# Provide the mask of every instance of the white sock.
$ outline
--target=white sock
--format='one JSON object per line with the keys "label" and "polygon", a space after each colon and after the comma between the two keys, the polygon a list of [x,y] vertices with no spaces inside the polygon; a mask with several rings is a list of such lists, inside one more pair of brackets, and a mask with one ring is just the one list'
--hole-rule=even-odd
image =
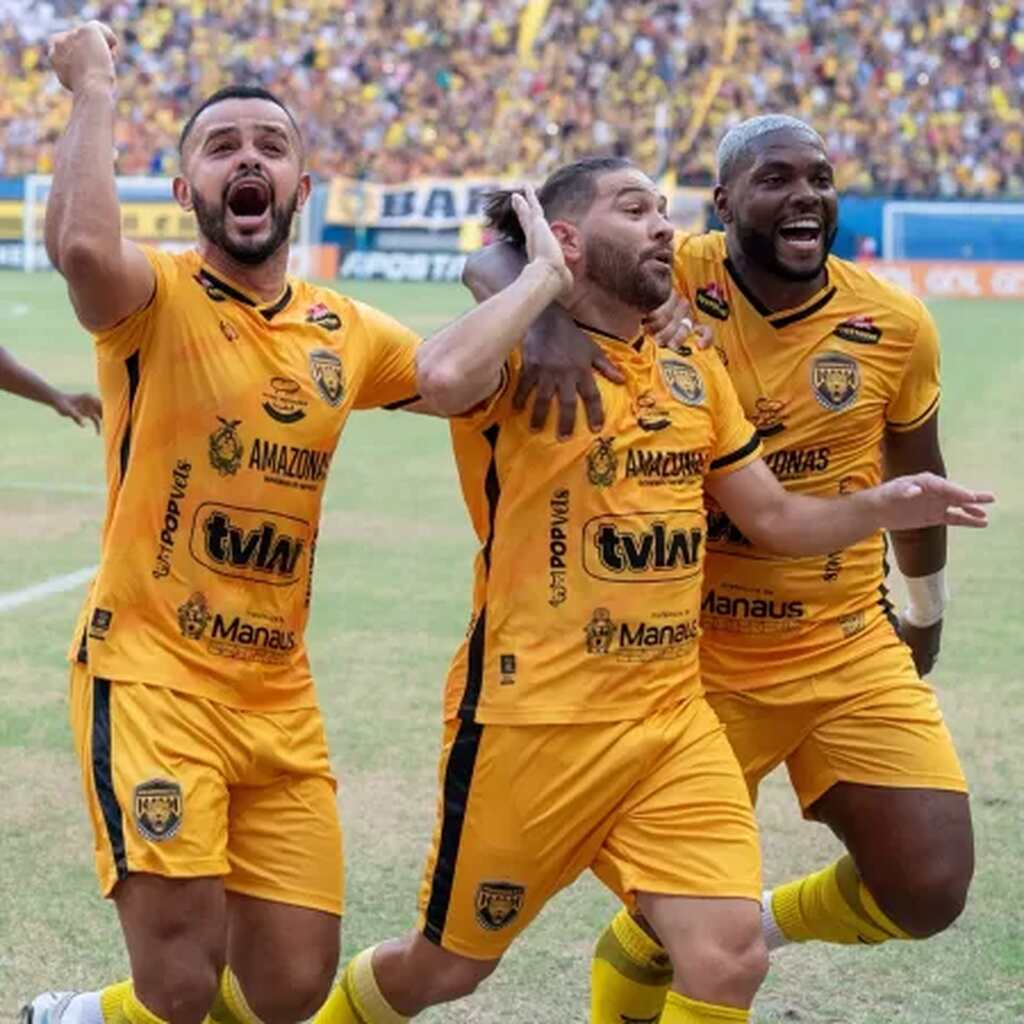
{"label": "white sock", "polygon": [[762,897],[761,921],[764,938],[769,951],[774,950],[790,943],[790,941],[778,926],[772,911],[772,890],[764,890]]}
{"label": "white sock", "polygon": [[61,1016],[61,1024],[104,1024],[99,991],[78,994],[71,1000]]}

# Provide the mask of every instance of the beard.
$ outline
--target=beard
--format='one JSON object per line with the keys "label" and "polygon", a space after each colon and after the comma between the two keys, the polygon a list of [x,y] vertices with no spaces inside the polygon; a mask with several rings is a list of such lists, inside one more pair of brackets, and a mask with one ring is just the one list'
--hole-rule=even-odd
{"label": "beard", "polygon": [[193,191],[192,200],[199,228],[203,236],[237,262],[246,265],[257,265],[266,261],[290,238],[293,219],[297,208],[298,195],[296,191],[282,206],[275,205],[271,192],[271,231],[264,241],[259,241],[254,238],[231,239],[226,230],[227,185],[220,203],[215,205],[207,204],[197,192]]}
{"label": "beard", "polygon": [[795,282],[811,281],[821,273],[835,240],[839,225],[835,223],[827,227],[821,258],[814,267],[806,269],[797,269],[787,265],[779,259],[776,251],[775,234],[760,231],[738,218],[736,224],[737,239],[741,250],[751,263],[785,280]]}
{"label": "beard", "polygon": [[671,273],[655,274],[645,267],[647,261],[639,258],[637,254],[609,238],[591,237],[586,240],[584,249],[585,265],[585,277],[626,305],[646,314],[665,303],[671,291],[672,283]]}

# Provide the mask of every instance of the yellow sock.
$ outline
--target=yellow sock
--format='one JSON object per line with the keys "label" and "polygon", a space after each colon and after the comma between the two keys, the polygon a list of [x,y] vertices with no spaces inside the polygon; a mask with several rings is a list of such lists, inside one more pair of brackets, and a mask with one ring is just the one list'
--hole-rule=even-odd
{"label": "yellow sock", "polygon": [[389,1004],[378,986],[372,967],[373,947],[360,953],[348,964],[327,1000],[313,1019],[314,1024],[404,1024],[409,1019],[397,1013]]}
{"label": "yellow sock", "polygon": [[259,1017],[252,1011],[248,1004],[237,978],[229,967],[225,967],[221,975],[217,996],[205,1022],[212,1022],[212,1024],[262,1024]]}
{"label": "yellow sock", "polygon": [[128,1024],[167,1024],[163,1019],[154,1014],[137,999],[133,987],[129,989],[122,997],[121,1012]]}
{"label": "yellow sock", "polygon": [[839,944],[877,944],[894,939],[912,938],[882,911],[861,880],[851,857],[845,854],[837,862],[822,870],[776,888],[772,893],[771,906],[772,914],[779,928],[790,941],[817,940]]}
{"label": "yellow sock", "polygon": [[104,1024],[124,1024],[127,1020],[123,1011],[123,1004],[126,997],[132,990],[132,983],[129,979],[109,986],[99,991],[100,1006]]}
{"label": "yellow sock", "polygon": [[653,1024],[658,1021],[672,977],[672,969],[664,949],[645,932],[626,910],[621,909],[598,940],[591,965],[591,1024]]}
{"label": "yellow sock", "polygon": [[708,1003],[691,999],[675,991],[669,991],[666,998],[664,1010],[660,1018],[661,1024],[724,1024],[747,1024],[749,1020],[749,1011],[741,1008]]}

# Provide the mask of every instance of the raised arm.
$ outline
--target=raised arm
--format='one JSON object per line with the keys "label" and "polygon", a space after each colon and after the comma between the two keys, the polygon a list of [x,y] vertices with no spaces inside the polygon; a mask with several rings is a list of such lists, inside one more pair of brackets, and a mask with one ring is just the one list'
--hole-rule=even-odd
{"label": "raised arm", "polygon": [[102,412],[101,405],[96,397],[87,393],[72,394],[63,392],[52,386],[37,374],[19,362],[0,345],[0,390],[49,406],[62,416],[70,418],[80,426],[89,421],[99,431]]}
{"label": "raised arm", "polygon": [[113,161],[116,39],[107,27],[92,21],[52,38],[49,58],[60,81],[72,94],[72,109],[68,126],[58,145],[45,222],[45,245],[51,262],[65,278],[78,319],[86,329],[96,332],[111,327],[148,303],[155,285],[154,272],[139,247],[122,237]]}
{"label": "raised arm", "polygon": [[784,489],[761,459],[733,473],[707,480],[707,489],[742,532],[755,544],[773,553],[795,556],[823,554],[843,548],[881,529],[913,530],[941,525],[984,527],[988,523],[983,506],[995,500],[991,493],[970,491],[928,472],[898,477],[879,486],[837,498],[821,498],[793,493]]}

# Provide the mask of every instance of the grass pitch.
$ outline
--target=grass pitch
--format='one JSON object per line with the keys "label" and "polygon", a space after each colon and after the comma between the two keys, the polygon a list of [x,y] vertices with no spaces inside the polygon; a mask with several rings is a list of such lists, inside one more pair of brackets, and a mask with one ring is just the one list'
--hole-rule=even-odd
{"label": "grass pitch", "polygon": [[[1024,360],[1019,341],[1024,303],[936,302],[945,347],[942,427],[949,472],[964,483],[995,487],[1001,500],[987,534],[954,534],[951,546],[952,607],[935,681],[972,785],[979,865],[968,909],[951,931],[925,944],[892,944],[878,949],[792,948],[780,952],[754,1010],[756,1023],[855,1024],[1024,1021],[1024,889],[1016,860],[1024,846],[1024,685],[1020,595],[1024,564],[1020,536],[1024,489],[1014,464],[1024,437],[1019,412]],[[344,955],[408,928],[413,920],[417,884],[433,818],[442,677],[467,620],[473,539],[461,504],[444,424],[421,417],[367,412],[352,417],[332,472],[320,539],[309,641],[341,787],[349,872]],[[21,999],[47,988],[90,988],[125,975],[126,961],[113,909],[96,896],[89,826],[82,805],[67,721],[65,650],[81,589],[0,613],[0,1017],[11,1020]],[[99,441],[43,408],[0,395],[0,595],[95,563],[103,498]],[[586,1021],[589,949],[616,903],[587,876],[553,902],[473,1000],[426,1013],[422,1020],[540,1024]],[[92,354],[54,275],[0,274],[0,343],[64,388],[92,387]],[[824,828],[802,822],[783,774],[776,774],[761,791],[766,880],[772,884],[821,865],[839,849]],[[458,286],[365,284],[349,290],[427,333],[468,305]]]}

